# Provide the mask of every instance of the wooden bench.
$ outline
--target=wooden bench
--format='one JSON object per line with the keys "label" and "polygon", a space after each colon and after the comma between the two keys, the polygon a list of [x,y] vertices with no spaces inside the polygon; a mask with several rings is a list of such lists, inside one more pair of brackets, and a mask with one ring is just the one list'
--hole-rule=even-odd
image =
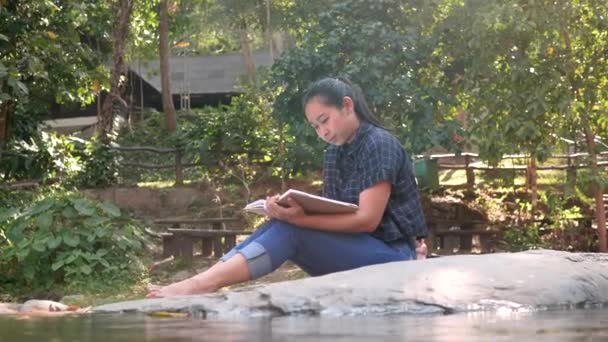
{"label": "wooden bench", "polygon": [[182,258],[188,264],[192,263],[194,252],[194,245],[196,241],[201,241],[201,251],[203,256],[212,256],[219,258],[236,245],[236,237],[239,235],[247,235],[252,233],[251,231],[226,229],[225,223],[239,221],[239,218],[233,217],[228,217],[224,218],[209,218],[183,219],[175,218],[154,220],[155,224],[167,227],[166,232],[161,233],[163,244],[163,257],[173,256]]}
{"label": "wooden bench", "polygon": [[490,253],[494,251],[500,231],[493,229],[460,229],[458,230],[437,230],[430,233],[431,236],[439,240],[438,249],[446,254],[453,254],[456,250],[459,253],[471,253],[472,251],[474,237],[478,237],[479,241],[479,248],[481,253]]}
{"label": "wooden bench", "polygon": [[489,227],[490,223],[482,220],[452,220],[446,219],[434,218],[428,221],[429,235],[426,241],[429,251],[437,251],[442,254],[467,253],[473,252],[474,244],[474,240],[478,238],[478,245],[480,253],[490,253],[494,251],[500,233],[499,229]]}

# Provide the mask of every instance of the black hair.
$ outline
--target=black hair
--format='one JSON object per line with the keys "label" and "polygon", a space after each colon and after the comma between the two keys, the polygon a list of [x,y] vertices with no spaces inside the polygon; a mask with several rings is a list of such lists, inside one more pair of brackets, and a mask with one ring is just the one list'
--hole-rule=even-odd
{"label": "black hair", "polygon": [[346,78],[340,77],[338,78],[325,78],[318,80],[310,85],[306,90],[303,97],[303,107],[314,98],[317,98],[326,105],[333,106],[341,110],[344,105],[343,100],[346,95],[353,100],[355,113],[360,120],[364,122],[368,122],[379,127],[383,127],[379,119],[372,113],[359,86],[353,83]]}

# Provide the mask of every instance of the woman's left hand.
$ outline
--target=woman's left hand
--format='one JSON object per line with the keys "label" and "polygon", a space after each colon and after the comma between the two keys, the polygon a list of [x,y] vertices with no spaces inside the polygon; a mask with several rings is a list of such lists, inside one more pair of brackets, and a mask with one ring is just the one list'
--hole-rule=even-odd
{"label": "woman's left hand", "polygon": [[294,223],[295,219],[305,215],[303,208],[295,201],[289,197],[287,200],[288,207],[285,207],[277,203],[279,195],[275,195],[266,199],[266,211],[270,217],[291,223]]}

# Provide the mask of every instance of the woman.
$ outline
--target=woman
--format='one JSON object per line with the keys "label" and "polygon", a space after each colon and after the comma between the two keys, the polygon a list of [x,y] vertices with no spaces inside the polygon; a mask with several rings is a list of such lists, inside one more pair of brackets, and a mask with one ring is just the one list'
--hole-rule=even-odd
{"label": "woman", "polygon": [[286,260],[291,260],[309,274],[314,276],[352,269],[368,265],[416,259],[416,238],[426,236],[426,228],[410,159],[395,137],[382,127],[379,122],[372,114],[359,88],[345,79],[327,78],[313,83],[307,90],[303,99],[304,111],[307,120],[320,138],[330,144],[325,155],[323,196],[360,205],[356,213],[328,215],[307,215],[297,203],[291,200],[287,208],[276,204],[278,196],[267,198],[267,210],[271,219],[247,239],[221,258],[219,262],[204,272],[186,280],[152,290],[146,297],[150,298],[214,292],[222,287],[258,278],[275,270]]}

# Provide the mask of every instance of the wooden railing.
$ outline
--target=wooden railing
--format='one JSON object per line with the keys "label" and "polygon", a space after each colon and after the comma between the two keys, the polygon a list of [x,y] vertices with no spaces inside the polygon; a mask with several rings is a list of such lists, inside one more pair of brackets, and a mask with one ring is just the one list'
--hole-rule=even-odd
{"label": "wooden railing", "polygon": [[[208,165],[202,162],[194,163],[188,163],[183,160],[184,153],[183,149],[175,148],[160,148],[144,146],[132,146],[128,147],[120,146],[112,146],[111,148],[116,151],[129,153],[132,152],[146,152],[158,154],[172,154],[174,162],[170,164],[159,164],[130,162],[121,162],[120,164],[124,166],[147,169],[148,170],[174,169],[175,177],[175,185],[183,185],[184,177],[184,169],[190,167],[204,166]],[[253,152],[249,155],[259,155],[259,152]],[[234,152],[226,152],[226,154],[232,153]]]}
{"label": "wooden railing", "polygon": [[[438,161],[437,165],[438,169],[447,170],[465,170],[468,188],[472,189],[475,184],[475,170],[487,171],[502,170],[521,171],[530,172],[530,165],[512,165],[490,166],[479,160],[479,155],[475,153],[465,152],[458,154],[444,154],[422,155],[416,155],[414,159],[418,160],[429,159]],[[554,165],[539,165],[535,167],[537,171],[552,170],[565,170],[568,172],[574,172],[578,169],[584,169],[589,168],[589,163],[578,163],[578,159],[589,156],[589,153],[576,153],[572,154],[563,154],[550,156],[550,159],[566,159],[566,164]],[[608,166],[608,151],[598,153],[598,167]],[[448,158],[457,158],[464,157],[464,164],[442,164],[440,160]],[[529,159],[530,155],[506,155],[500,161],[512,159]]]}
{"label": "wooden railing", "polygon": [[[467,186],[472,189],[475,184],[475,170],[489,171],[496,170],[529,171],[529,165],[513,165],[491,166],[479,161],[479,155],[475,153],[465,152],[458,155],[454,154],[417,155],[415,159],[431,159],[438,160],[438,168],[445,170],[466,170]],[[183,170],[188,167],[203,166],[203,163],[184,163],[182,159],[183,151],[177,148],[159,148],[143,146],[141,147],[133,146],[131,147],[112,147],[112,149],[123,152],[147,152],[159,154],[173,154],[174,163],[161,165],[148,163],[122,162],[122,166],[141,168],[150,170],[167,169],[173,168],[175,173],[175,185],[182,185],[184,179]],[[588,157],[588,153],[577,153],[568,155],[564,154],[551,156],[552,159],[567,159],[566,164],[556,165],[538,165],[535,170],[566,170],[570,172],[574,172],[578,169],[588,168],[588,164],[584,163],[580,163],[576,160],[583,157]],[[464,164],[452,165],[440,163],[443,158],[464,157]],[[602,160],[598,162],[598,166],[608,166],[608,152],[597,153],[600,158],[606,157],[607,160]],[[501,160],[518,159],[525,159],[530,157],[527,155],[506,155]]]}
{"label": "wooden railing", "polygon": [[121,147],[115,146],[111,149],[122,152],[147,152],[159,154],[174,154],[174,164],[164,164],[160,165],[156,164],[146,163],[122,162],[121,165],[126,166],[146,169],[150,170],[167,169],[173,168],[175,173],[175,185],[183,185],[184,176],[183,175],[183,171],[184,167],[199,166],[204,165],[201,163],[183,163],[182,160],[183,150],[176,148],[163,148],[145,147],[147,146],[139,147],[135,146],[129,147]]}

